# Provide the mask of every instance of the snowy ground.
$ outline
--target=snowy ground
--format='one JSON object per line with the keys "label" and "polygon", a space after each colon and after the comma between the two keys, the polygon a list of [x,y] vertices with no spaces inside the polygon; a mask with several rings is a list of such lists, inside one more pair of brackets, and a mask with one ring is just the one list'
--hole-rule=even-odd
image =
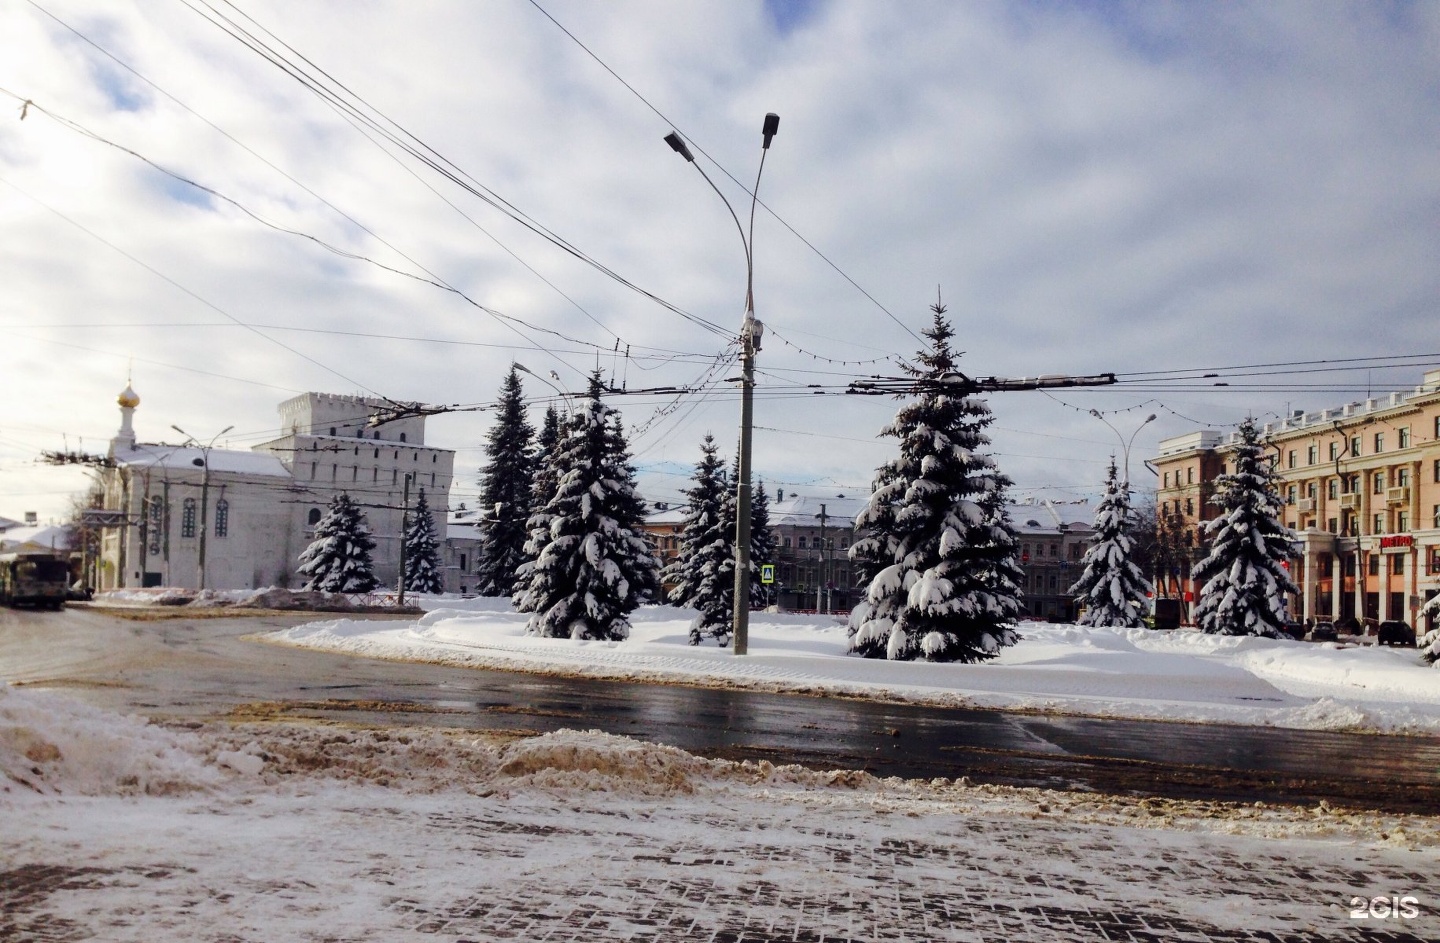
{"label": "snowy ground", "polygon": [[751,617],[749,655],[738,658],[712,644],[694,648],[687,643],[690,610],[648,606],[634,614],[631,638],[619,643],[532,638],[524,634],[524,618],[499,600],[427,600],[433,609],[415,622],[341,619],[310,623],[264,636],[267,641],[381,657],[620,679],[666,680],[782,691],[825,692],[868,697],[1100,716],[1423,734],[1440,734],[1440,670],[1423,665],[1414,650],[1205,635],[1189,629],[1163,632],[1024,623],[1021,642],[983,666],[897,663],[846,656],[844,625],[823,616],[756,613]]}
{"label": "snowy ground", "polygon": [[[0,940],[420,941],[501,940],[960,940],[1055,941],[1109,939],[1219,941],[1433,940],[1440,936],[1440,904],[1433,882],[1440,860],[1440,819],[1319,808],[1295,809],[1113,798],[938,781],[920,783],[701,759],[671,748],[574,730],[505,743],[432,730],[373,730],[303,725],[210,726],[168,730],[96,710],[57,693],[0,687]],[[1390,896],[1413,899],[1397,917]]]}

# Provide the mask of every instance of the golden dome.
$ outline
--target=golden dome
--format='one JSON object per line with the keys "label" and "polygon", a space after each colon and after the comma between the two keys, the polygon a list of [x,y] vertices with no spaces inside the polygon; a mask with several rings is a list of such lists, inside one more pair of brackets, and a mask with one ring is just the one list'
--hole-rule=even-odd
{"label": "golden dome", "polygon": [[140,399],[128,383],[125,389],[118,397],[118,404],[123,408],[135,408],[140,404]]}

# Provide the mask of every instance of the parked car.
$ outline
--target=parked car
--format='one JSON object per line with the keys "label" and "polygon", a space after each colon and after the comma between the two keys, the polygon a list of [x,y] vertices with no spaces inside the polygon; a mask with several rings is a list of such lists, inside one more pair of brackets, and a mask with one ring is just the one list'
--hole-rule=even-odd
{"label": "parked car", "polygon": [[1282,627],[1283,632],[1289,637],[1295,640],[1304,640],[1306,633],[1306,629],[1304,624],[1292,621],[1284,623]]}
{"label": "parked car", "polygon": [[1378,631],[1378,644],[1391,646],[1412,647],[1416,646],[1416,636],[1414,630],[1404,622],[1392,620],[1379,623]]}
{"label": "parked car", "polygon": [[1335,641],[1339,638],[1336,626],[1333,622],[1324,621],[1316,623],[1309,633],[1309,640],[1317,642],[1320,641]]}

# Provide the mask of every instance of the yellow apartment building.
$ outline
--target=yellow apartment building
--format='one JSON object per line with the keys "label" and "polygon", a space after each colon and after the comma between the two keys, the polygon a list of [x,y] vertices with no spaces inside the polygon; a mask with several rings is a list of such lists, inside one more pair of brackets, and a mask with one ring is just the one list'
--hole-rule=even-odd
{"label": "yellow apartment building", "polygon": [[[1262,427],[1262,440],[1271,452],[1284,505],[1283,520],[1299,537],[1289,569],[1301,592],[1289,601],[1292,620],[1403,621],[1416,629],[1418,609],[1440,590],[1440,369],[1427,371],[1420,386],[1315,412],[1300,412]],[[1203,540],[1197,525],[1218,515],[1218,509],[1209,503],[1216,477],[1231,469],[1237,436],[1206,430],[1162,440],[1153,464],[1158,471],[1157,507],[1163,521],[1169,521],[1191,563],[1204,555]],[[1191,604],[1199,588],[1190,584],[1186,567],[1182,577],[1160,593],[1180,596]]]}

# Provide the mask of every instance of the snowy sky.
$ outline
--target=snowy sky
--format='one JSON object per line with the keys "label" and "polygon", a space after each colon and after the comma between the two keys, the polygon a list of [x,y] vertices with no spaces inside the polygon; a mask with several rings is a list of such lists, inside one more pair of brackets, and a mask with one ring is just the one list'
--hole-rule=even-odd
{"label": "snowy sky", "polygon": [[[1386,358],[1365,369],[1241,379],[1129,384],[1100,392],[996,395],[998,461],[1019,487],[1069,497],[1097,491],[1117,436],[1083,411],[1133,409],[1106,417],[1127,437],[1150,411],[1160,416],[1135,439],[1135,470],[1160,437],[1293,408],[1318,408],[1417,383],[1431,352],[1440,259],[1440,5],[1401,3],[1228,4],[765,2],[367,2],[9,0],[0,7],[0,312],[7,351],[0,388],[11,407],[0,425],[0,515],[57,514],[84,476],[35,466],[40,449],[103,446],[119,422],[113,399],[133,369],[141,439],[179,441],[172,423],[203,439],[232,424],[231,445],[244,448],[276,433],[276,403],[302,390],[377,394],[435,404],[487,404],[512,358],[574,390],[597,363],[632,390],[736,376],[734,366],[710,369],[728,339],[617,282],[389,144],[381,148],[313,93],[219,28],[222,15],[299,63],[302,56],[468,178],[603,267],[701,321],[736,329],[746,277],[739,233],[714,191],[661,141],[676,127],[744,219],[755,174],[764,113],[782,116],[762,182],[754,236],[756,310],[769,329],[760,363],[755,469],[769,481],[819,495],[860,490],[891,448],[872,436],[894,411],[893,401],[786,389],[894,371],[893,363],[852,362],[913,353],[939,285],[959,333],[963,369],[980,376],[1183,370],[1353,357]],[[650,497],[673,500],[707,430],[733,442],[739,402],[727,386],[680,400],[641,394],[620,399]],[[430,442],[458,449],[456,502],[473,497],[487,413],[466,411],[430,420]],[[316,242],[448,285],[454,292],[329,250]],[[140,157],[212,189],[212,195],[163,175]],[[553,397],[550,387],[526,377],[528,393]]]}

